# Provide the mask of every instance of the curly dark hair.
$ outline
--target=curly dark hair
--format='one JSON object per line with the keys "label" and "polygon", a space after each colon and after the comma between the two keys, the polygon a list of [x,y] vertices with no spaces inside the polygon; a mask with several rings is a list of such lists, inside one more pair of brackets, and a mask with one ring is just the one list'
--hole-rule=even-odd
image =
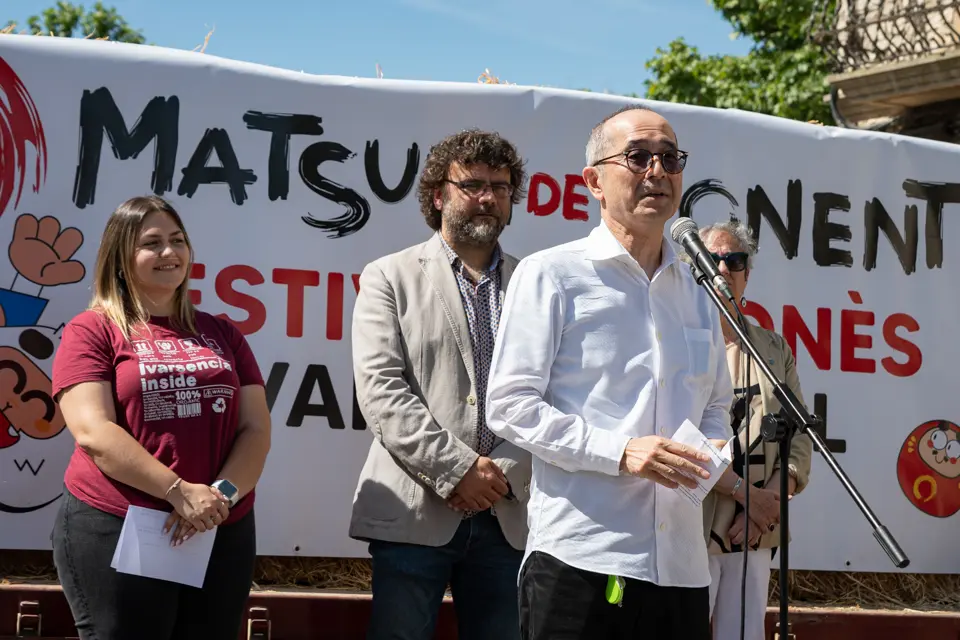
{"label": "curly dark hair", "polygon": [[436,231],[441,228],[441,211],[434,206],[434,193],[437,188],[441,188],[448,177],[449,167],[455,162],[464,166],[483,163],[494,169],[508,168],[510,172],[510,182],[515,189],[511,199],[512,204],[518,204],[526,194],[525,190],[526,172],[524,168],[524,162],[513,145],[497,133],[484,131],[477,129],[468,129],[447,137],[431,147],[424,164],[417,191],[421,212],[430,228]]}

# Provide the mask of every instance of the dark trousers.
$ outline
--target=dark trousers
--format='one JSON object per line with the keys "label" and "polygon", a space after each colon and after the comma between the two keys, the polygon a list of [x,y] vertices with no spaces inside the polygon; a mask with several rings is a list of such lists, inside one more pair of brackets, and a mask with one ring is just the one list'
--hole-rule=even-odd
{"label": "dark trousers", "polygon": [[62,589],[70,607],[81,640],[236,640],[239,636],[245,605],[252,583],[256,551],[255,517],[252,511],[235,523],[218,529],[202,590],[181,584],[117,572],[110,566],[124,519],[89,506],[65,490],[52,535],[54,559]]}
{"label": "dark trousers", "polygon": [[520,637],[517,603],[517,578],[523,553],[511,547],[503,535],[496,517],[487,511],[463,520],[451,541],[442,547],[433,547],[377,541],[370,542],[373,572],[372,582],[373,600],[367,640],[430,640],[434,637],[436,622],[446,587],[450,585],[458,623],[458,639],[463,640],[516,640]]}
{"label": "dark trousers", "polygon": [[547,554],[534,551],[523,565],[520,580],[520,606],[521,636],[523,640],[648,640],[710,640],[709,607],[709,587],[697,588],[660,587],[648,582],[628,579],[620,606],[606,601],[607,576],[576,569]]}

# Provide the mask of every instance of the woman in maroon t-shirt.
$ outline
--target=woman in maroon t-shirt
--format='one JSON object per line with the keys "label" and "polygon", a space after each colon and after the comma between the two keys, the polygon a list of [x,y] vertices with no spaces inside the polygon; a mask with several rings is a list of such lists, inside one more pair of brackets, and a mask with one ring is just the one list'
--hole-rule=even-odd
{"label": "woman in maroon t-shirt", "polygon": [[[52,535],[55,564],[81,638],[152,640],[237,638],[252,580],[256,549],[253,507],[255,486],[261,474],[270,445],[270,417],[259,367],[243,335],[228,321],[194,309],[187,293],[193,251],[180,217],[163,198],[136,197],[122,204],[108,219],[97,257],[91,306],[66,325],[53,367],[53,391],[77,445],[65,474],[65,493]],[[170,512],[167,522],[173,543],[216,529],[215,538],[202,589],[114,571],[110,566],[129,505]]]}

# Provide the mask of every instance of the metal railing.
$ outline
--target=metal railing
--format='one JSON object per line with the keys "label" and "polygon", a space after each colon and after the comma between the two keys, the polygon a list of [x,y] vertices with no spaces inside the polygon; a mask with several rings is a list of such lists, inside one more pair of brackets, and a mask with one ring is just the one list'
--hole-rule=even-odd
{"label": "metal railing", "polygon": [[851,71],[888,63],[918,59],[960,48],[960,0],[829,0],[818,2],[810,22],[810,37],[830,56],[835,72]]}

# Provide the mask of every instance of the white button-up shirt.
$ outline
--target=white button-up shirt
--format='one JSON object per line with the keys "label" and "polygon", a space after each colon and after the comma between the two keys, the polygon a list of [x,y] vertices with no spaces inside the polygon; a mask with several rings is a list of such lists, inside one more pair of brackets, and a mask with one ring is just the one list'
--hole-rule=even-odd
{"label": "white button-up shirt", "polygon": [[696,282],[668,239],[662,241],[662,263],[651,280],[602,222],[587,238],[532,254],[518,264],[506,294],[487,389],[487,419],[490,430],[534,455],[528,515],[530,530],[524,558],[537,549],[581,570],[639,579],[663,586],[705,587],[710,581],[702,512],[678,492],[651,481],[619,474],[620,461],[629,438],[655,435],[670,438],[687,418],[709,438],[730,439],[729,412],[733,398],[718,310]]}

